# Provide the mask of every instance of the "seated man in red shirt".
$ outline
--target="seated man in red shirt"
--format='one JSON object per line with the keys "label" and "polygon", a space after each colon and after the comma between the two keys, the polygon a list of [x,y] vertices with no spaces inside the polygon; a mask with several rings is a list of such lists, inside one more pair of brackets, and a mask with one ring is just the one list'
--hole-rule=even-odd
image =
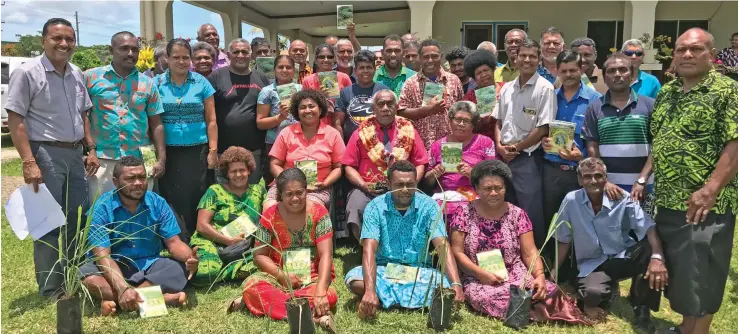
{"label": "seated man in red shirt", "polygon": [[376,196],[385,193],[388,189],[386,174],[389,165],[399,160],[407,160],[416,166],[418,182],[423,179],[425,169],[424,165],[428,162],[428,156],[422,139],[409,120],[396,115],[398,106],[395,94],[389,89],[378,91],[373,97],[372,108],[373,115],[360,123],[358,129],[350,136],[342,162],[345,175],[354,188],[348,195],[346,211],[348,227],[353,237],[360,241],[363,211],[367,204]]}

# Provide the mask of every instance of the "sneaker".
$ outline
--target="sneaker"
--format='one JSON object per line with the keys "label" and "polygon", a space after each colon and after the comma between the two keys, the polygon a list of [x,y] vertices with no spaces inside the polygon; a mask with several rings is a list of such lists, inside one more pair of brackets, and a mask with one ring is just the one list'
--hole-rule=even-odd
{"label": "sneaker", "polygon": [[650,310],[648,307],[642,306],[637,306],[633,308],[634,312],[635,318],[634,324],[639,328],[644,330],[650,333],[653,329],[651,321]]}

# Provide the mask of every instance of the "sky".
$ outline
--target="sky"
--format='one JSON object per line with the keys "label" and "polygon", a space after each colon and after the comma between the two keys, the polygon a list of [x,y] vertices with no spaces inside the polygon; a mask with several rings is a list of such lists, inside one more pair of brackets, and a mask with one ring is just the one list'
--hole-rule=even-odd
{"label": "sky", "polygon": [[[1,36],[2,41],[18,41],[17,35],[38,34],[46,20],[53,17],[59,17],[64,18],[75,24],[74,14],[77,10],[79,17],[79,45],[108,45],[113,34],[117,32],[126,30],[138,35],[140,31],[140,6],[138,1],[104,0],[65,1],[2,0],[0,16],[3,22]],[[174,36],[166,37],[179,37],[195,39],[197,30],[201,24],[210,23],[217,28],[221,36],[221,46],[225,43],[222,20],[219,14],[176,0],[172,5],[173,10]],[[243,37],[249,40],[255,37],[264,37],[262,32],[253,33],[250,25],[242,23]]]}

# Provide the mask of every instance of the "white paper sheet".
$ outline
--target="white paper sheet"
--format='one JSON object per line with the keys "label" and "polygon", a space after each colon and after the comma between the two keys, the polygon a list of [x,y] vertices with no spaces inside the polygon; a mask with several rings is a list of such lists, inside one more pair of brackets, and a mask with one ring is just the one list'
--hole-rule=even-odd
{"label": "white paper sheet", "polygon": [[33,185],[27,184],[20,187],[13,192],[5,204],[5,213],[12,229],[18,238],[23,240],[30,234],[33,239],[37,240],[53,230],[65,224],[66,220],[60,205],[55,200],[49,191],[45,184],[39,184],[39,190],[37,193],[33,191]]}

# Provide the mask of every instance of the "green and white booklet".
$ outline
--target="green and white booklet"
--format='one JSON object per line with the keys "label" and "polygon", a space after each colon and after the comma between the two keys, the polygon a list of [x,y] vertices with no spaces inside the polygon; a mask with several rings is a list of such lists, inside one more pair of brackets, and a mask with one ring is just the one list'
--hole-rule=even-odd
{"label": "green and white booklet", "polygon": [[424,86],[423,95],[423,101],[422,105],[426,107],[433,98],[434,97],[438,97],[439,100],[443,98],[444,90],[444,85],[442,84],[431,82],[426,82]]}
{"label": "green and white booklet", "polygon": [[274,80],[275,76],[274,69],[275,57],[257,57],[255,61],[256,68],[263,73],[267,75],[270,79]]}
{"label": "green and white booklet", "polygon": [[287,84],[276,86],[277,93],[281,104],[283,104],[290,108],[291,102],[291,98],[297,91],[297,85],[294,83]]}
{"label": "green and white booklet", "polygon": [[385,269],[384,275],[386,279],[394,280],[399,283],[407,283],[415,281],[417,276],[418,271],[418,267],[412,267],[399,264],[395,263],[388,263]]}
{"label": "green and white booklet", "polygon": [[247,215],[242,215],[221,229],[221,233],[226,236],[230,238],[236,238],[242,235],[245,237],[252,234],[257,230],[257,226],[251,220]]}
{"label": "green and white booklet", "polygon": [[146,145],[139,148],[141,152],[142,158],[148,177],[152,177],[153,173],[153,167],[157,161],[155,149],[153,145]]}
{"label": "green and white booklet", "polygon": [[477,111],[481,114],[486,114],[492,112],[497,102],[496,97],[496,89],[494,84],[486,87],[476,89],[474,92],[477,102]]}
{"label": "green and white booklet", "polygon": [[552,142],[552,149],[545,152],[558,155],[559,150],[570,150],[574,141],[574,138],[576,123],[555,120],[549,124],[549,136]]}
{"label": "green and white booklet", "polygon": [[336,98],[340,97],[340,91],[338,81],[338,75],[336,71],[331,71],[327,72],[319,72],[318,75],[319,80],[321,89],[328,89],[328,98]]}
{"label": "green and white booklet", "polygon": [[317,160],[304,160],[295,162],[295,167],[301,170],[306,176],[308,184],[308,189],[314,189],[317,182],[318,177],[317,166]]}
{"label": "green and white booklet", "polygon": [[311,252],[310,248],[300,248],[296,249],[288,250],[284,252],[285,258],[284,263],[285,271],[291,274],[295,274],[302,281],[303,285],[310,283],[311,279],[311,260],[310,262]]}
{"label": "green and white booklet", "polygon": [[442,165],[445,171],[453,173],[459,172],[457,167],[462,161],[462,147],[463,143],[457,142],[447,142],[441,144],[441,151]]}
{"label": "green and white booklet", "polygon": [[496,275],[506,281],[508,280],[508,274],[501,251],[498,249],[494,249],[489,251],[478,253],[477,256],[478,262],[480,267],[486,271]]}
{"label": "green and white booklet", "polygon": [[143,301],[144,302],[139,303],[139,311],[141,318],[147,318],[163,316],[168,314],[165,301],[160,286],[148,286],[150,287],[138,288],[135,289]]}
{"label": "green and white booklet", "polygon": [[353,5],[337,5],[337,29],[345,30],[351,24],[353,24]]}

